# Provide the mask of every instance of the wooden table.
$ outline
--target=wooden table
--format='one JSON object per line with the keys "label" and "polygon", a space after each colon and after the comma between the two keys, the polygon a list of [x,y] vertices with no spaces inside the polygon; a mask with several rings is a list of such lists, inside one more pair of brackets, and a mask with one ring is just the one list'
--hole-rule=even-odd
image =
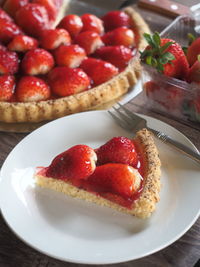
{"label": "wooden table", "polygon": [[[154,254],[141,259],[122,264],[108,265],[109,266],[120,266],[129,267],[133,266],[138,267],[156,267],[154,266],[163,267],[173,266],[176,267],[193,267],[200,257],[200,217],[189,231],[184,236],[168,247]],[[80,266],[82,265],[62,262],[42,254],[28,246],[15,236],[5,223],[0,214],[0,267],[61,267]],[[188,137],[196,146],[200,151],[200,134],[199,130],[187,126],[171,119],[143,109],[142,112],[159,119],[173,126]],[[14,133],[8,133],[0,132],[0,165],[1,167],[9,152],[28,134]],[[167,25],[172,20],[162,17],[162,20],[155,22],[153,28],[159,31]],[[134,111],[138,111],[138,105],[141,96],[139,96],[132,102],[134,103],[130,105]],[[184,1],[179,0],[179,2],[192,5],[198,2],[193,0],[188,1],[184,0]],[[145,11],[141,13],[145,15]]]}

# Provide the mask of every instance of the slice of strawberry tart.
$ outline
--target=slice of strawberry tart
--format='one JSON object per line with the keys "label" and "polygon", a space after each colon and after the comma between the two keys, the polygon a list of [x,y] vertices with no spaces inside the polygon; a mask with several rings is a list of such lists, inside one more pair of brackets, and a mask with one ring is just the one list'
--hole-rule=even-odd
{"label": "slice of strawberry tart", "polygon": [[144,129],[137,132],[134,140],[124,137],[114,137],[105,144],[95,150],[86,145],[77,145],[72,147],[60,154],[56,156],[48,167],[37,168],[35,176],[36,184],[42,187],[50,188],[76,198],[83,199],[100,205],[105,206],[142,218],[148,218],[155,209],[155,206],[159,199],[160,183],[160,162],[157,149],[151,133],[148,130]]}

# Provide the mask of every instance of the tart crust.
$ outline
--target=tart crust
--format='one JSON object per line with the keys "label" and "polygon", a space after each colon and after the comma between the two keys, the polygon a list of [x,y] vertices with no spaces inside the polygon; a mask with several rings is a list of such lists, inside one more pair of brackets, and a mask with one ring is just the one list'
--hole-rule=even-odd
{"label": "tart crust", "polygon": [[43,187],[55,190],[56,191],[61,192],[72,197],[86,200],[87,201],[95,203],[99,205],[109,207],[118,211],[133,215],[139,218],[145,218],[149,217],[156,208],[156,204],[159,200],[160,184],[160,178],[161,172],[160,167],[161,165],[158,153],[153,137],[152,133],[145,129],[143,129],[136,133],[134,140],[138,145],[139,149],[142,154],[145,161],[146,168],[144,177],[144,184],[143,190],[141,194],[138,199],[133,202],[131,209],[128,209],[110,201],[99,196],[76,187],[67,182],[62,181],[57,179],[44,177],[40,175],[35,175],[36,183],[37,185]]}
{"label": "tart crust", "polygon": [[[136,84],[141,72],[141,67],[139,59],[139,55],[136,55],[130,62],[124,71],[119,74],[107,82],[89,90],[73,95],[67,97],[44,101],[36,102],[23,103],[19,102],[14,103],[6,102],[0,102],[0,121],[8,123],[29,122],[40,122],[55,119],[67,115],[92,109],[96,109],[102,105],[111,101],[118,98],[126,93],[130,88]],[[144,21],[142,17],[132,8],[128,7],[123,10],[131,17],[133,25],[136,29],[137,33],[138,46],[138,50],[142,50],[146,45],[145,41],[143,37],[143,33],[150,32],[148,25]]]}

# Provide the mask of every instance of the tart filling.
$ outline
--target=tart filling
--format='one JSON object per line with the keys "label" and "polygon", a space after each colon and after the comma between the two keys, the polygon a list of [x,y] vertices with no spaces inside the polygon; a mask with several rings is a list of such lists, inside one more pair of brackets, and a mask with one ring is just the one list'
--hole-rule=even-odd
{"label": "tart filling", "polygon": [[[155,204],[159,201],[160,181],[160,162],[157,149],[154,143],[151,133],[145,129],[137,133],[133,140],[123,137],[118,137],[114,138],[99,148],[94,150],[88,146],[82,145],[75,146],[67,150],[56,157],[48,167],[43,167],[38,169],[35,177],[37,185],[53,189],[71,196],[93,202],[103,206],[107,206],[136,216],[142,218],[149,217],[155,209]],[[105,161],[102,162],[101,154]]]}

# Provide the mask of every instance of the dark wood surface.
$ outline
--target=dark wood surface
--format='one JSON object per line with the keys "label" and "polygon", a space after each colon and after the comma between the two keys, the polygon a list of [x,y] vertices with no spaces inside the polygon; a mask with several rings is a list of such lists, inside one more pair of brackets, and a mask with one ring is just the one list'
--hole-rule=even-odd
{"label": "dark wood surface", "polygon": [[[140,267],[166,267],[170,266],[179,267],[187,267],[194,266],[200,257],[200,217],[188,232],[178,240],[166,248],[156,253],[138,260],[132,261],[126,263],[111,265],[107,266],[124,267],[129,267],[133,266]],[[5,223],[1,215],[0,216],[0,267],[73,267],[77,267],[82,265],[62,262],[42,254],[28,246],[15,236]],[[144,109],[141,112],[162,120],[171,125],[186,135],[196,146],[200,151],[200,131],[191,127],[187,126],[181,123]],[[12,133],[8,133],[0,132],[0,165],[1,167],[9,152],[28,134]],[[170,20],[167,18],[163,18],[159,21],[156,21],[153,28],[160,30],[165,27]],[[141,96],[138,96],[133,102],[133,104],[129,105],[134,111],[138,111],[138,105]],[[176,1],[182,3],[189,5],[196,4],[198,1],[189,0],[191,1]],[[141,13],[145,15],[146,10]],[[53,240],[49,241],[53,243]]]}

